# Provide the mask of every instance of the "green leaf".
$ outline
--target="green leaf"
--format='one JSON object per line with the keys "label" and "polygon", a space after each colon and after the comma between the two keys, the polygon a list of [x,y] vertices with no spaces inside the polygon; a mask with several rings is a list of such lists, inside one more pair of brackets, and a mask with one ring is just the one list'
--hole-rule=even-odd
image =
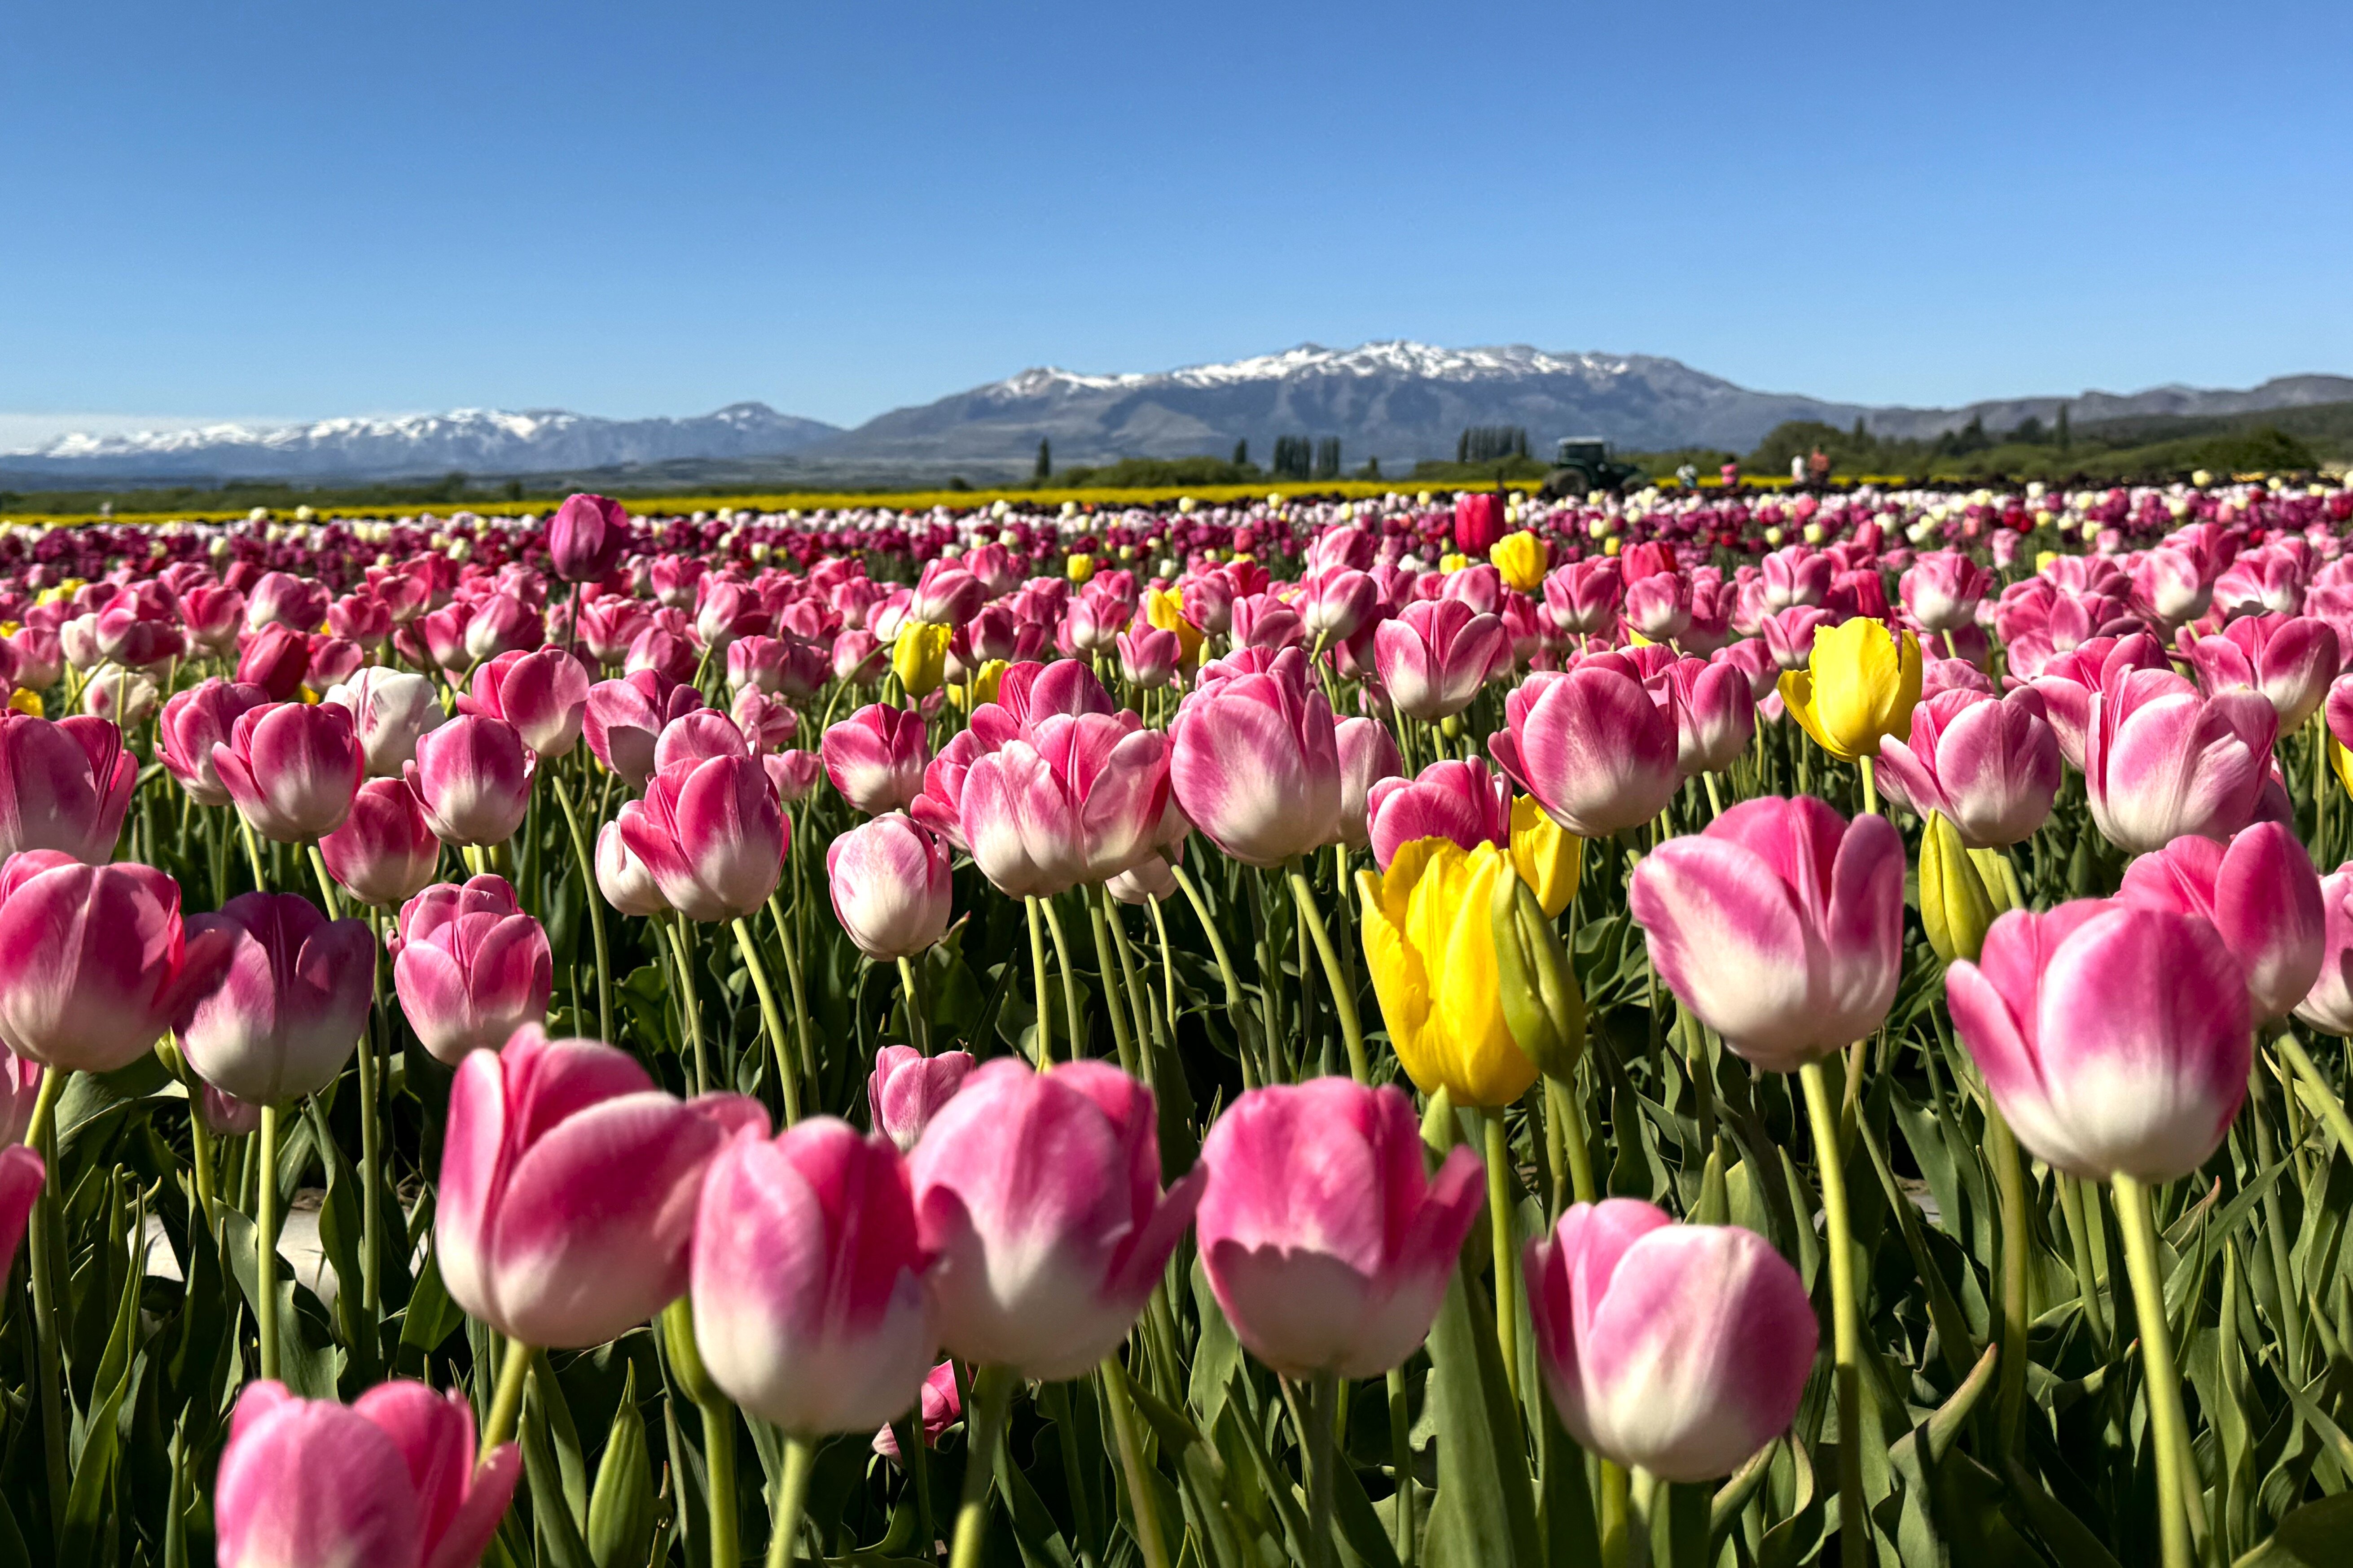
{"label": "green leaf", "polygon": [[2353,1492],[2310,1502],[2284,1516],[2271,1539],[2237,1559],[2232,1568],[2339,1568],[2353,1558]]}
{"label": "green leaf", "polygon": [[1424,1560],[1433,1568],[1482,1568],[1498,1563],[1533,1563],[1542,1560],[1526,1449],[1484,1297],[1458,1269],[1451,1279],[1428,1344],[1432,1365],[1428,1394],[1439,1434],[1440,1484],[1429,1521]]}

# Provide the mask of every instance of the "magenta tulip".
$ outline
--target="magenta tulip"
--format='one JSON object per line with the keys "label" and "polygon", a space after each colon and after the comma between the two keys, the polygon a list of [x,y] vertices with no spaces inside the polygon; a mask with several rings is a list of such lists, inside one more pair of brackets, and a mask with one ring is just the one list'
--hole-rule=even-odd
{"label": "magenta tulip", "polygon": [[319,841],[321,852],[333,879],[360,902],[380,908],[396,906],[415,896],[433,881],[438,864],[442,842],[435,836],[412,789],[403,778],[374,778],[361,785],[343,825]]}
{"label": "magenta tulip", "polygon": [[1073,1377],[1096,1365],[1128,1333],[1192,1215],[1207,1173],[1198,1168],[1163,1194],[1153,1098],[1150,1090],[1109,1064],[1082,1060],[1040,1075],[1016,1058],[1001,1058],[979,1067],[933,1120],[910,1163],[921,1240],[940,1259],[933,1281],[943,1341],[951,1352],[972,1363],[1008,1366],[1027,1378],[1052,1381]]}
{"label": "magenta tulip", "polygon": [[0,1041],[12,1052],[55,1068],[107,1073],[148,1053],[192,996],[206,988],[226,960],[227,939],[218,932],[183,932],[179,887],[170,877],[141,864],[86,867],[60,850],[34,850],[13,856],[0,869]]}
{"label": "magenta tulip", "polygon": [[643,862],[629,849],[622,824],[643,811],[638,801],[623,802],[615,820],[602,824],[597,837],[595,857],[595,872],[600,893],[614,909],[622,914],[641,917],[672,913],[672,908]]}
{"label": "magenta tulip", "polygon": [[2013,845],[2031,836],[2047,819],[2063,777],[2057,737],[2044,718],[2042,698],[2031,689],[2020,689],[2000,699],[1975,691],[1947,690],[1922,701],[1913,710],[1908,739],[1885,738],[1877,763],[1878,787],[1890,798],[1925,818],[1933,810],[1950,819],[1965,844],[1974,847]]}
{"label": "magenta tulip", "polygon": [[1623,591],[1621,570],[1615,558],[1599,557],[1567,563],[1555,570],[1544,581],[1545,613],[1558,630],[1580,636],[1605,633],[1615,621]]}
{"label": "magenta tulip", "polygon": [[522,1469],[515,1444],[502,1444],[477,1468],[474,1415],[462,1392],[435,1393],[422,1384],[400,1379],[373,1387],[353,1405],[299,1398],[275,1381],[251,1383],[241,1392],[218,1467],[213,1512],[220,1568],[476,1568],[505,1513]]}
{"label": "magenta tulip", "polygon": [[264,689],[212,677],[193,688],[175,693],[164,706],[158,728],[158,758],[196,804],[211,806],[227,805],[231,800],[213,764],[213,747],[228,740],[237,720],[245,712],[266,704],[270,700]]}
{"label": "magenta tulip", "polygon": [[45,1070],[39,1062],[0,1048],[0,1146],[22,1142],[28,1133]]}
{"label": "magenta tulip", "polygon": [[[2132,668],[2172,671],[2163,647],[2155,637],[2142,631],[2120,637],[2093,639],[2071,650],[2055,654],[2026,683],[2043,699],[2046,717],[2054,731],[2062,755],[2070,765],[2081,770],[2084,762],[2084,734],[2089,722],[2092,698],[2113,676]],[[1924,700],[1928,688],[1924,675]]]}
{"label": "magenta tulip", "polygon": [[1957,551],[1939,551],[1919,555],[1899,581],[1899,597],[1914,626],[1927,633],[1957,632],[1974,624],[1978,606],[1997,584],[1993,574]]}
{"label": "magenta tulip", "polygon": [[591,681],[586,667],[563,648],[552,647],[501,654],[476,670],[470,696],[459,702],[460,711],[483,714],[513,725],[525,746],[542,760],[567,756],[578,742],[583,729]]}
{"label": "magenta tulip", "polygon": [[761,763],[746,757],[715,757],[675,763],[654,776],[638,814],[620,819],[621,835],[629,850],[642,862],[668,903],[690,919],[705,921],[738,919],[761,908],[777,885],[788,843],[788,822]]}
{"label": "magenta tulip", "polygon": [[2200,917],[2086,899],[2042,913],[2014,910],[1992,923],[1978,963],[1956,962],[1946,972],[1952,1020],[2005,1119],[2029,1151],[2071,1175],[2097,1182],[2120,1173],[2149,1184],[2172,1180],[2198,1169],[2217,1149],[2245,1096],[2253,1054],[2251,1009],[2242,965],[2212,925]]}
{"label": "magenta tulip", "polygon": [[1373,628],[1375,664],[1380,681],[1399,711],[1432,723],[1462,711],[1491,679],[1511,668],[1511,638],[1501,620],[1452,598],[1417,602]]}
{"label": "magenta tulip", "polygon": [[880,1048],[867,1085],[871,1122],[874,1131],[889,1138],[902,1152],[912,1152],[936,1112],[952,1098],[976,1064],[971,1054],[958,1049],[926,1058],[912,1046],[891,1044]]}
{"label": "magenta tulip", "polygon": [[2211,921],[2242,967],[2253,1011],[2258,1024],[2282,1018],[2297,1008],[2320,977],[2327,925],[2321,881],[2294,831],[2280,822],[2262,822],[2244,829],[2225,844],[2189,835],[2137,858],[2126,868],[2116,901],[2129,906],[2197,916]]}
{"label": "magenta tulip", "polygon": [[1155,690],[1168,684],[1181,661],[1182,645],[1176,632],[1144,626],[1121,633],[1115,639],[1124,678],[1137,690]]}
{"label": "magenta tulip", "polygon": [[2353,1037],[2353,861],[2348,861],[2319,881],[2324,919],[2321,961],[2315,983],[2295,1010],[2296,1016],[2324,1032],[2341,1037]]}
{"label": "magenta tulip", "polygon": [[406,765],[414,759],[418,737],[443,722],[446,716],[433,683],[423,676],[380,666],[359,669],[346,681],[328,688],[322,700],[350,711],[371,778],[400,777]]}
{"label": "magenta tulip", "polygon": [[602,681],[591,688],[584,715],[584,736],[596,759],[633,788],[642,788],[655,771],[655,752],[659,737],[670,722],[704,706],[700,692],[652,670],[641,670],[620,679]]}
{"label": "magenta tulip", "polygon": [[479,713],[461,715],[417,738],[416,757],[403,771],[434,833],[447,844],[480,846],[500,843],[511,838],[525,819],[537,767],[514,724]]}
{"label": "magenta tulip", "polygon": [[567,497],[548,523],[547,546],[550,564],[557,575],[572,583],[592,582],[608,575],[619,563],[628,545],[629,516],[622,503],[599,495],[580,493]]}
{"label": "magenta tulip", "polygon": [[1798,1271],[1759,1234],[1738,1226],[1678,1224],[1648,1202],[1615,1198],[1568,1207],[1549,1236],[1529,1243],[1522,1255],[1537,1358],[1555,1411],[1577,1444],[1608,1459],[1675,1483],[1708,1482],[1731,1472],[1791,1425],[1817,1354],[1820,1329]]}
{"label": "magenta tulip", "polygon": [[1376,720],[1363,716],[1339,720],[1335,729],[1340,770],[1341,804],[1333,841],[1356,848],[1366,847],[1370,842],[1370,792],[1380,781],[1398,777],[1402,772],[1402,761],[1396,743],[1387,728]]}
{"label": "magenta tulip", "polygon": [[892,812],[869,820],[831,842],[825,861],[833,905],[846,932],[867,958],[881,963],[920,954],[944,936],[951,914],[949,852],[946,847],[903,813]]}
{"label": "magenta tulip", "polygon": [[1496,762],[1566,829],[1582,837],[1603,837],[1657,817],[1680,785],[1678,728],[1672,710],[1654,700],[1630,660],[1614,653],[1585,657],[1567,672],[1535,672],[1505,699],[1506,729],[1489,736],[1488,748]]}
{"label": "magenta tulip", "polygon": [[2245,616],[2230,622],[2218,634],[2192,638],[2185,629],[2181,640],[2200,685],[2210,694],[2242,689],[2256,691],[2273,704],[2282,734],[2295,730],[2318,707],[2339,671],[2340,653],[2337,631],[2327,622],[2313,616]]}
{"label": "magenta tulip", "polygon": [[1427,1337],[1469,1228],[1483,1205],[1483,1169],[1474,1150],[1458,1145],[1432,1176],[1425,1173],[1419,1121],[1408,1098],[1394,1086],[1369,1089],[1344,1078],[1319,1078],[1300,1085],[1261,1088],[1243,1094],[1210,1128],[1199,1162],[1208,1172],[1197,1215],[1200,1260],[1215,1296],[1244,1346],[1278,1373],[1296,1380],[1328,1372],[1350,1379],[1377,1376],[1404,1363]]}
{"label": "magenta tulip", "polygon": [[1441,837],[1469,850],[1482,842],[1507,847],[1510,839],[1512,790],[1510,781],[1476,758],[1468,760],[1443,759],[1428,766],[1413,779],[1390,778],[1373,784],[1368,798],[1368,841],[1377,865],[1385,871],[1399,847],[1424,838]]}
{"label": "magenta tulip", "polygon": [[35,849],[58,849],[90,865],[111,861],[137,775],[136,760],[122,747],[121,729],[107,720],[81,715],[54,721],[0,709],[0,857]]}
{"label": "magenta tulip", "polygon": [[260,686],[273,701],[292,701],[302,689],[310,665],[310,637],[305,633],[282,625],[272,625],[243,637],[233,677],[238,683]]}
{"label": "magenta tulip", "polygon": [[860,709],[849,719],[828,728],[821,738],[820,753],[825,770],[835,787],[855,808],[871,816],[904,808],[922,792],[930,752],[924,722],[919,713],[875,703]]}
{"label": "magenta tulip", "polygon": [[1792,1071],[1871,1034],[1883,1021],[1901,979],[1905,853],[1900,837],[1883,817],[1867,814],[1850,824],[1820,799],[1753,799],[1728,809],[1703,833],[1671,838],[1644,858],[1630,879],[1627,902],[1645,931],[1651,960],[1661,980],[1738,1055],[1771,1071]]}
{"label": "magenta tulip", "polygon": [[303,842],[322,838],[343,824],[364,773],[364,758],[348,711],[337,705],[283,702],[248,710],[235,721],[228,742],[214,747],[214,763],[222,784],[248,823],[264,837],[280,842]]}
{"label": "magenta tulip", "polygon": [[373,1004],[375,941],[367,926],[355,920],[330,920],[311,901],[298,895],[256,891],[233,898],[216,912],[191,917],[186,927],[191,942],[215,932],[228,956],[204,987],[186,996],[174,1025],[181,1050],[201,1079],[241,1100],[273,1107],[323,1089],[352,1058]]}
{"label": "magenta tulip", "polygon": [[1187,818],[1224,852],[1252,866],[1274,866],[1337,839],[1342,792],[1335,727],[1325,697],[1312,685],[1303,654],[1293,650],[1275,656],[1261,670],[1212,677],[1205,669],[1202,683],[1181,703],[1170,731],[1169,777],[1175,798]]}
{"label": "magenta tulip", "polygon": [[685,1292],[697,1200],[707,1165],[733,1131],[767,1124],[757,1100],[715,1093],[685,1103],[659,1090],[636,1059],[608,1045],[584,1039],[549,1040],[537,1028],[525,1028],[496,1052],[475,1052],[461,1064],[450,1091],[435,1225],[443,1279],[452,1299],[479,1320],[534,1347],[583,1348],[617,1339]]}
{"label": "magenta tulip", "polygon": [[1104,883],[1155,850],[1170,795],[1167,738],[1128,713],[1034,716],[1027,733],[975,758],[964,781],[960,806],[962,830],[975,863],[993,885],[1011,896],[1054,895],[1075,886]]}
{"label": "magenta tulip", "polygon": [[32,1211],[46,1184],[46,1164],[38,1152],[19,1143],[0,1150],[0,1281],[4,1281],[25,1236]]}
{"label": "magenta tulip", "polygon": [[712,1381],[742,1407],[798,1438],[871,1430],[913,1407],[937,1356],[938,1337],[924,1278],[932,1259],[920,1239],[906,1167],[900,1152],[882,1137],[862,1137],[842,1121],[818,1116],[773,1139],[738,1135],[712,1160],[703,1184],[692,1245],[691,1284],[697,1345]]}
{"label": "magenta tulip", "polygon": [[1749,675],[1736,665],[1687,657],[1677,660],[1666,672],[1665,679],[1673,698],[1677,733],[1678,772],[1687,778],[1723,772],[1747,751],[1755,736],[1757,708]]}
{"label": "magenta tulip", "polygon": [[1504,498],[1496,492],[1465,492],[1457,497],[1454,508],[1453,535],[1458,551],[1477,560],[1483,560],[1495,543],[1503,538],[1505,525]]}
{"label": "magenta tulip", "polygon": [[[942,1361],[926,1378],[920,1395],[920,1415],[923,1426],[923,1443],[934,1446],[962,1415],[962,1405],[956,1384],[956,1368],[954,1361]],[[895,1463],[903,1462],[893,1429],[888,1425],[879,1426],[871,1446],[873,1452]]]}
{"label": "magenta tulip", "polygon": [[2232,690],[2202,699],[2188,680],[2168,671],[2131,669],[2110,672],[2093,699],[2084,735],[2084,781],[2093,817],[2103,834],[2117,847],[2137,854],[2158,848],[2183,834],[2225,838],[2254,819],[2268,779],[2277,716],[2270,702],[2253,691]]}
{"label": "magenta tulip", "polygon": [[247,626],[257,632],[272,626],[281,626],[301,634],[314,631],[323,623],[332,591],[323,584],[280,571],[267,572],[254,583],[247,596]]}
{"label": "magenta tulip", "polygon": [[511,885],[497,876],[480,875],[461,885],[438,883],[404,904],[389,943],[396,995],[419,1040],[437,1059],[455,1066],[472,1051],[500,1048],[519,1027],[543,1019],[552,990],[553,970],[551,950],[539,921],[521,910]]}

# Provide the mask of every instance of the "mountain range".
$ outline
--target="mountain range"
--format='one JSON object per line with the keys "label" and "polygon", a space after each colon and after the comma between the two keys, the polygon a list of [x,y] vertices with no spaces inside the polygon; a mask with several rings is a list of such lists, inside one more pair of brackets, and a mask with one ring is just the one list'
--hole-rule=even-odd
{"label": "mountain range", "polygon": [[1521,426],[1538,454],[1561,436],[1599,436],[1637,450],[1703,446],[1745,449],[1784,420],[1814,419],[1894,437],[1928,437],[1980,418],[1989,430],[2007,430],[2031,416],[2049,424],[2063,405],[2076,425],[2147,415],[2221,415],[2353,400],[2353,378],[2317,374],[2280,377],[2246,391],[2167,385],[2137,393],[2016,397],[1946,409],[1866,405],[1746,388],[1665,357],[1548,353],[1522,345],[1455,350],[1396,340],[1339,350],[1307,344],[1279,353],[1151,374],[1091,374],[1039,367],[919,406],[891,410],[849,430],[745,401],[695,417],[614,420],[557,410],[475,410],[266,427],[234,425],[116,435],[69,435],[26,451],[0,454],[0,482],[39,487],[244,479],[318,481],[410,478],[463,471],[477,478],[558,474],[809,482],[963,472],[978,480],[1025,472],[1040,439],[1050,442],[1057,467],[1144,457],[1223,456],[1245,439],[1262,461],[1279,436],[1338,437],[1349,468],[1375,457],[1392,473],[1422,458],[1451,457],[1459,432],[1469,426]]}

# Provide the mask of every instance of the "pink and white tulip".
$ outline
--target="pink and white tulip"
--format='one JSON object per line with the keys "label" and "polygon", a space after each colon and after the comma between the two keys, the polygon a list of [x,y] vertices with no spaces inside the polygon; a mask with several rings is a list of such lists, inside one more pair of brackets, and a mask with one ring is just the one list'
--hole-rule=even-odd
{"label": "pink and white tulip", "polygon": [[216,912],[195,916],[186,922],[189,940],[216,939],[227,955],[207,984],[186,997],[174,1026],[181,1051],[204,1081],[241,1100],[266,1106],[279,1106],[325,1089],[353,1056],[373,1004],[375,941],[367,926],[354,920],[330,920],[313,903],[299,895],[256,891],[233,898]]}
{"label": "pink and white tulip", "polygon": [[2192,915],[2210,921],[2242,967],[2253,1014],[2258,1024],[2283,1018],[2297,1008],[2320,978],[2327,936],[2327,918],[2321,880],[2294,832],[2281,822],[2260,822],[2235,834],[2227,845],[2189,835],[2136,858],[2126,870],[2116,901],[2129,906]]}
{"label": "pink and white tulip", "polygon": [[1619,654],[1599,654],[1582,658],[1567,672],[1534,672],[1505,699],[1506,729],[1489,736],[1488,750],[1506,773],[1540,802],[1559,826],[1582,837],[1603,837],[1657,817],[1681,784],[1678,729],[1672,710],[1653,699],[1632,663]]}
{"label": "pink and white tulip", "polygon": [[913,1046],[892,1044],[880,1048],[866,1088],[872,1130],[889,1138],[902,1152],[913,1152],[934,1116],[955,1093],[977,1063],[970,1054],[957,1049],[925,1058]]}
{"label": "pink and white tulip", "polygon": [[552,991],[553,969],[550,947],[539,921],[521,910],[511,885],[500,877],[481,874],[461,885],[439,884],[427,889],[403,906],[390,944],[396,996],[421,1044],[438,1059],[455,1066],[472,1051],[499,1049],[518,1028],[543,1021]]}
{"label": "pink and white tulip", "polygon": [[919,713],[895,707],[872,703],[826,730],[820,743],[820,754],[827,774],[836,788],[856,809],[872,816],[904,808],[922,792],[930,752],[924,722]]}
{"label": "pink and white tulip", "polygon": [[2032,689],[2020,689],[2000,699],[1977,691],[1947,690],[1922,701],[1913,710],[1909,738],[1883,740],[1877,765],[1878,789],[1921,817],[1937,811],[1951,820],[1965,844],[1974,847],[2014,845],[2031,836],[2049,816],[2063,776],[2056,734],[2044,719],[2042,700]]}
{"label": "pink and white tulip", "polygon": [[880,963],[916,956],[942,940],[951,915],[948,848],[903,813],[892,812],[873,818],[835,839],[828,847],[825,863],[835,912],[854,943],[866,957]]}

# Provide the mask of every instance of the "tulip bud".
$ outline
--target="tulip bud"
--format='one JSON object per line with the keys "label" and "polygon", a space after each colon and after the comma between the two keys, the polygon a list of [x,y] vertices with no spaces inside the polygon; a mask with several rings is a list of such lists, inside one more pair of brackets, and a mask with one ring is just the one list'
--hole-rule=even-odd
{"label": "tulip bud", "polygon": [[1919,857],[1918,887],[1920,911],[1931,946],[1943,963],[1978,958],[1987,931],[2000,910],[1953,824],[1940,813],[1931,811],[1927,818]]}
{"label": "tulip bud", "polygon": [[944,679],[945,658],[954,633],[948,626],[910,620],[902,626],[892,644],[892,670],[910,696],[921,698],[938,689]]}
{"label": "tulip bud", "polygon": [[1548,1079],[1566,1080],[1586,1046],[1586,1011],[1575,973],[1556,926],[1527,883],[1514,875],[1496,878],[1489,904],[1497,963],[1497,987],[1506,1024],[1514,1042]]}

